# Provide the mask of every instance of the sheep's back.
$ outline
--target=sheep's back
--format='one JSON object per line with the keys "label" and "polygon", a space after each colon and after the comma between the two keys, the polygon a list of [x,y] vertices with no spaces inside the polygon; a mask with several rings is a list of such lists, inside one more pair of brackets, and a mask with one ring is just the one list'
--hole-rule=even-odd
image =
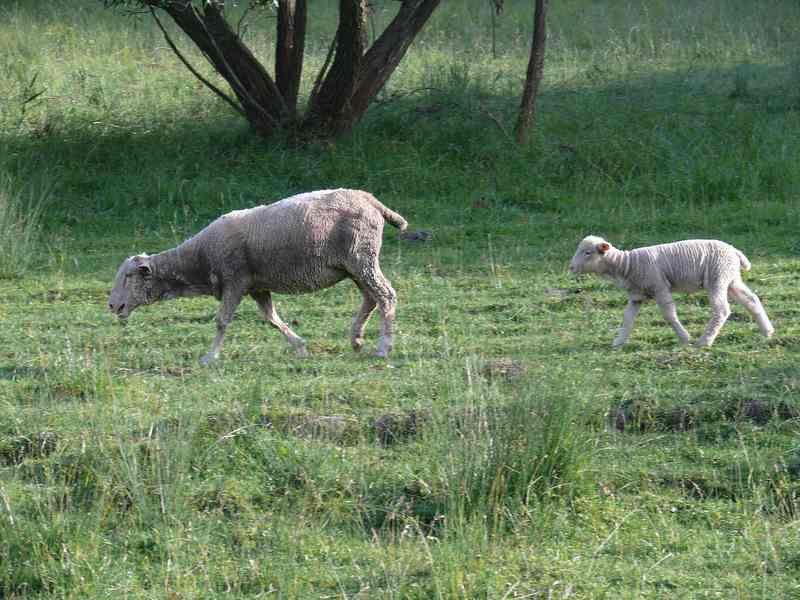
{"label": "sheep's back", "polygon": [[208,229],[219,229],[213,235],[241,247],[243,266],[256,287],[289,293],[311,291],[332,285],[347,275],[343,267],[351,261],[354,255],[379,251],[384,220],[382,215],[371,203],[347,190],[324,190],[290,197],[272,204],[230,212],[211,224]]}

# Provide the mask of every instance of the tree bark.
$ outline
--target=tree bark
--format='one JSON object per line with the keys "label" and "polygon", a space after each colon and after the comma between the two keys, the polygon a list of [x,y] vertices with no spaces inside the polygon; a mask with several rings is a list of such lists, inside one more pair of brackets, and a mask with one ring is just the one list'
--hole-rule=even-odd
{"label": "tree bark", "polygon": [[349,121],[347,115],[352,96],[358,79],[367,42],[366,0],[340,0],[340,15],[339,26],[336,33],[335,52],[329,71],[324,76],[319,87],[310,99],[308,114],[303,129],[334,133],[347,129]]}
{"label": "tree bark", "polygon": [[543,72],[546,37],[546,13],[548,0],[535,0],[534,19],[534,26],[530,56],[526,76],[526,80],[515,130],[517,142],[521,144],[526,142],[530,131],[535,121],[535,104]]}
{"label": "tree bark", "polygon": [[291,119],[296,121],[297,113],[297,103],[303,65],[307,12],[307,0],[279,0],[277,24],[277,40],[275,62],[276,83],[279,91],[285,102]]}

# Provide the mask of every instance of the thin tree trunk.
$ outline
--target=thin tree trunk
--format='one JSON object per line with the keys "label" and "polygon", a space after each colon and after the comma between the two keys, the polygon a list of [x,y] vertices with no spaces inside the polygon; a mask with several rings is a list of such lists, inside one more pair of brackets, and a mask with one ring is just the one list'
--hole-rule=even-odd
{"label": "thin tree trunk", "polygon": [[405,0],[395,17],[365,55],[358,83],[351,100],[350,125],[361,118],[376,95],[381,90],[404,56],[416,36],[439,5],[442,0]]}
{"label": "thin tree trunk", "polygon": [[280,0],[278,6],[277,31],[277,40],[275,62],[276,83],[279,91],[285,102],[291,119],[296,121],[297,109],[297,103],[303,65],[307,11],[307,0]]}
{"label": "thin tree trunk", "polygon": [[264,68],[232,29],[214,3],[207,2],[201,13],[189,4],[166,3],[163,8],[202,51],[215,69],[228,83],[242,106],[249,122],[259,134],[267,136],[283,126],[289,117],[289,110],[277,86]]}
{"label": "thin tree trunk", "polygon": [[515,131],[517,142],[521,144],[527,141],[529,132],[535,121],[535,103],[543,72],[546,38],[546,13],[548,0],[535,0],[533,37],[530,56],[526,76],[526,81]]}

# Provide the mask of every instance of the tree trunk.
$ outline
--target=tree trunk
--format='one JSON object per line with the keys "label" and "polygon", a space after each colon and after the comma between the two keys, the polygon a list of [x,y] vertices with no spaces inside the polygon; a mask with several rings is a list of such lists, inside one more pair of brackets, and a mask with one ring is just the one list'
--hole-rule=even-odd
{"label": "tree trunk", "polygon": [[405,0],[396,16],[366,54],[356,90],[351,101],[350,124],[354,123],[362,117],[369,105],[399,64],[416,36],[442,0]]}
{"label": "tree trunk", "polygon": [[319,87],[310,98],[309,109],[303,128],[307,130],[335,133],[345,130],[349,127],[348,113],[351,100],[358,79],[367,42],[367,0],[340,0],[340,9],[339,26],[336,33],[334,58],[329,70],[324,76]]}
{"label": "tree trunk", "polygon": [[547,0],[535,0],[534,21],[534,26],[530,56],[526,76],[526,81],[515,131],[517,142],[521,144],[527,141],[529,132],[535,121],[535,104],[539,86],[542,78],[546,40],[546,20]]}
{"label": "tree trunk", "polygon": [[303,65],[307,9],[307,0],[279,0],[277,24],[277,40],[275,62],[276,83],[279,91],[285,102],[291,119],[296,121],[297,113],[297,103]]}
{"label": "tree trunk", "polygon": [[402,59],[416,36],[442,0],[403,0],[396,16],[367,51],[367,28],[368,0],[339,0],[339,24],[329,57],[317,78],[309,100],[307,114],[301,120],[297,114],[298,98],[304,57],[308,0],[277,0],[275,81],[246,46],[224,18],[225,0],[205,0],[194,3],[190,0],[129,0],[149,7],[161,28],[156,11],[164,10],[202,52],[215,70],[229,85],[236,98],[230,97],[201,76],[181,54],[163,27],[163,32],[170,46],[193,74],[246,118],[257,133],[266,137],[280,130],[293,129],[315,136],[334,136],[350,129],[362,116]]}
{"label": "tree trunk", "polygon": [[218,73],[227,81],[244,110],[247,119],[259,134],[267,136],[282,128],[289,119],[289,110],[283,97],[275,83],[260,63],[231,28],[216,5],[210,2],[204,3],[202,12],[198,11],[190,3],[165,3],[163,8],[200,49]]}

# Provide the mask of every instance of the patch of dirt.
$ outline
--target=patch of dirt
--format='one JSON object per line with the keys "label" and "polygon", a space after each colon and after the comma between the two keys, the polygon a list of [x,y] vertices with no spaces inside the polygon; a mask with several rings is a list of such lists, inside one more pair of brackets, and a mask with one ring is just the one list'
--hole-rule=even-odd
{"label": "patch of dirt", "polygon": [[43,458],[55,451],[60,438],[55,432],[49,431],[43,431],[25,435],[16,435],[0,438],[0,464],[9,465],[18,465],[23,462],[26,458]]}
{"label": "patch of dirt", "polygon": [[527,369],[520,361],[507,357],[502,357],[488,362],[482,367],[480,371],[483,376],[490,380],[494,380],[501,379],[507,381],[511,381],[524,375]]}
{"label": "patch of dirt", "polygon": [[403,442],[417,435],[425,423],[431,419],[431,410],[415,410],[413,409],[405,412],[395,413],[390,413],[380,416],[373,420],[371,427],[377,438],[380,443],[386,446]]}

